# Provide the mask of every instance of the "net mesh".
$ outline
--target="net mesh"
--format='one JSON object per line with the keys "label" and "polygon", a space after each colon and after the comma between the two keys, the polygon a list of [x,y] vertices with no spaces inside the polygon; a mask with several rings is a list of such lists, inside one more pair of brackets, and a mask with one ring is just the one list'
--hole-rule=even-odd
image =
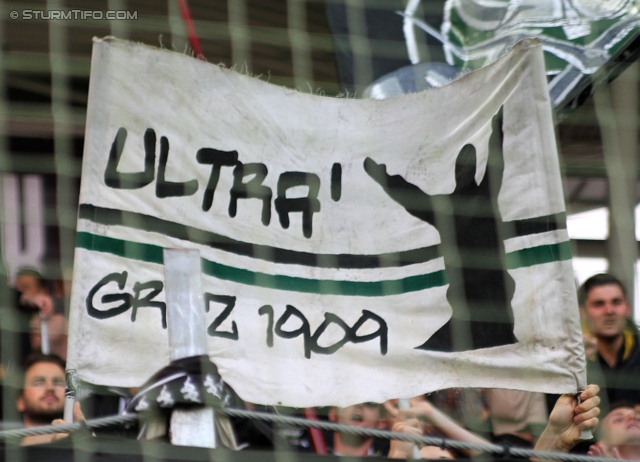
{"label": "net mesh", "polygon": [[[91,57],[92,37],[112,36],[193,55],[197,40],[203,59],[298,91],[331,96],[360,97],[374,80],[409,62],[409,53],[401,30],[402,18],[398,14],[393,27],[371,21],[372,11],[399,12],[407,7],[404,1],[372,0],[219,0],[181,2],[188,6],[191,21],[186,20],[179,1],[128,0],[88,1],[77,0],[0,1],[0,155],[2,248],[4,276],[11,282],[19,268],[34,267],[51,281],[53,293],[67,299],[73,258]],[[594,103],[591,99],[558,126],[567,199],[572,210],[579,211],[613,203],[612,240],[615,250],[608,251],[603,242],[574,241],[573,255],[611,257],[610,267],[619,272],[633,293],[637,248],[632,212],[638,200],[637,125],[637,69],[624,74],[624,83],[602,91]],[[0,319],[2,360],[4,369],[18,368],[24,349],[21,344],[28,329],[24,319],[11,313],[17,297],[11,288],[0,284],[0,299],[5,312]],[[417,54],[422,61],[444,61],[444,54],[437,39],[416,28]],[[435,27],[442,19],[444,0],[420,2],[416,14]],[[6,419],[16,420],[14,383],[3,387],[3,411]]]}

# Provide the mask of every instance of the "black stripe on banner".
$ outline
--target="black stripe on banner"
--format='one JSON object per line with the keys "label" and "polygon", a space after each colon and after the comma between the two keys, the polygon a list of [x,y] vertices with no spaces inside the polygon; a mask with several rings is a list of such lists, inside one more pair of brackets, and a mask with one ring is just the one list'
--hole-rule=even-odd
{"label": "black stripe on banner", "polygon": [[[340,295],[377,296],[394,295],[448,285],[446,272],[441,270],[426,274],[410,276],[399,280],[365,281],[323,280],[261,273],[225,265],[201,258],[203,272],[207,275],[244,284],[291,291]],[[98,252],[107,253],[134,260],[158,264],[163,264],[163,248],[157,245],[123,240],[79,231],[76,236],[76,247]],[[507,268],[514,269],[571,259],[570,243],[568,241],[525,249],[505,254]]]}
{"label": "black stripe on banner", "polygon": [[559,229],[566,229],[566,213],[559,213],[557,214],[518,220],[511,222],[514,226],[515,236],[522,236],[558,230]]}
{"label": "black stripe on banner", "polygon": [[374,255],[332,254],[315,254],[256,244],[239,241],[226,236],[143,214],[95,206],[91,204],[81,204],[79,208],[79,218],[105,225],[118,225],[141,230],[154,232],[239,255],[282,264],[296,264],[305,266],[327,268],[362,269],[373,268],[402,267],[426,262],[441,257],[437,245],[393,253]]}

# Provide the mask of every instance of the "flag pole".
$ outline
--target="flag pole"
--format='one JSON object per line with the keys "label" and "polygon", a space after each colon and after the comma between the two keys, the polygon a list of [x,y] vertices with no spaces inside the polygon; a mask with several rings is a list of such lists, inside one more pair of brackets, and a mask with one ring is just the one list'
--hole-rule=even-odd
{"label": "flag pole", "polygon": [[41,352],[46,355],[50,354],[50,345],[48,331],[48,321],[40,311],[40,334]]}
{"label": "flag pole", "polygon": [[70,369],[65,371],[65,396],[63,413],[63,417],[64,421],[71,423],[73,422],[73,410],[76,398],[77,390],[77,373],[75,369]]}
{"label": "flag pole", "polygon": [[[203,297],[199,251],[187,249],[164,249],[163,253],[170,357],[172,361],[187,358],[207,355]],[[214,409],[210,407],[191,409],[173,409],[171,416],[171,443],[176,445],[213,448],[217,447]]]}
{"label": "flag pole", "polygon": [[195,54],[196,58],[204,61],[206,60],[203,54],[201,46],[195,30],[192,17],[188,5],[187,0],[177,0],[181,13],[181,15],[187,31],[187,36],[189,43]]}
{"label": "flag pole", "polygon": [[[410,407],[410,403],[408,399],[402,398],[398,400],[398,409],[409,409]],[[418,447],[414,444],[412,450],[412,459],[420,459],[420,456]]]}

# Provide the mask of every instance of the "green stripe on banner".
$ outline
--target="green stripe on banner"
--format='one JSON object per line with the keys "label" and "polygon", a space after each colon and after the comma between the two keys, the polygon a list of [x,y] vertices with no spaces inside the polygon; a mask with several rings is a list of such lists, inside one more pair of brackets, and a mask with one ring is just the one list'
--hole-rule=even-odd
{"label": "green stripe on banner", "polygon": [[77,232],[76,241],[76,247],[107,253],[131,259],[143,261],[152,263],[163,264],[163,247],[149,244],[144,244],[97,235],[85,232]]}
{"label": "green stripe on banner", "polygon": [[[220,279],[267,288],[310,293],[355,296],[378,296],[393,295],[418,291],[434,287],[444,286],[448,283],[444,269],[423,275],[411,276],[403,279],[371,282],[321,280],[269,274],[251,271],[224,265],[201,258],[203,273]],[[93,234],[85,232],[77,232],[76,247],[88,250],[107,253],[135,260],[163,264],[162,247],[155,245],[122,240]]]}
{"label": "green stripe on banner", "polygon": [[[322,280],[261,273],[233,267],[202,259],[202,271],[210,276],[243,284],[275,289],[309,293],[355,296],[377,296],[394,295],[447,285],[448,281],[444,269],[431,273],[394,280],[367,282],[353,281]],[[162,247],[157,245],[128,241],[78,231],[76,247],[88,250],[108,253],[130,259],[159,264],[163,264]],[[506,254],[506,264],[508,269],[512,269],[572,259],[569,241],[561,243],[529,248]]]}
{"label": "green stripe on banner", "polygon": [[507,269],[513,269],[526,267],[558,261],[570,260],[572,257],[570,245],[569,241],[554,244],[544,245],[524,249],[506,254],[505,259]]}

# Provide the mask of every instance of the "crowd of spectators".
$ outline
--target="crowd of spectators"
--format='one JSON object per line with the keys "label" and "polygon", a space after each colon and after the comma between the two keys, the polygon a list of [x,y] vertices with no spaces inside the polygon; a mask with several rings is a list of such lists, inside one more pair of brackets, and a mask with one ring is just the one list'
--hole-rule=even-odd
{"label": "crowd of spectators", "polygon": [[[344,408],[316,409],[319,418],[360,428],[383,429],[412,434],[437,436],[473,443],[493,443],[546,450],[571,451],[579,440],[580,430],[596,426],[601,408],[603,416],[595,442],[579,445],[577,450],[593,455],[624,459],[640,458],[640,341],[624,285],[610,274],[599,274],[587,280],[579,290],[580,311],[583,322],[585,350],[589,386],[579,397],[563,395],[554,403],[542,394],[511,390],[483,389],[465,390],[449,389],[408,400],[409,406],[399,406],[396,400],[385,403],[364,403]],[[19,380],[14,377],[15,407],[22,417],[13,426],[31,427],[49,424],[63,417],[67,325],[64,302],[49,290],[41,275],[34,270],[26,269],[19,272],[15,282],[17,314],[24,328],[18,351],[23,367]],[[467,458],[476,455],[473,451],[450,450],[435,446],[417,447],[413,444],[394,440],[390,442],[371,437],[338,432],[321,435],[327,449],[320,451],[307,432],[280,426],[252,423],[238,418],[234,423],[240,447],[285,449],[322,452],[357,457],[376,455],[394,458]],[[95,386],[81,402],[89,417],[118,412],[135,390],[100,390]],[[56,440],[53,435],[24,438],[22,444],[37,444]],[[11,372],[3,369],[3,385],[10,384]],[[297,413],[302,410],[263,408],[267,411]],[[106,408],[99,410],[94,406],[101,398],[106,399]],[[3,428],[12,428],[11,422],[5,421]],[[253,410],[255,405],[239,403]],[[4,416],[12,416],[10,410],[5,409]],[[553,405],[549,414],[547,401]],[[75,415],[82,416],[79,406]]]}

